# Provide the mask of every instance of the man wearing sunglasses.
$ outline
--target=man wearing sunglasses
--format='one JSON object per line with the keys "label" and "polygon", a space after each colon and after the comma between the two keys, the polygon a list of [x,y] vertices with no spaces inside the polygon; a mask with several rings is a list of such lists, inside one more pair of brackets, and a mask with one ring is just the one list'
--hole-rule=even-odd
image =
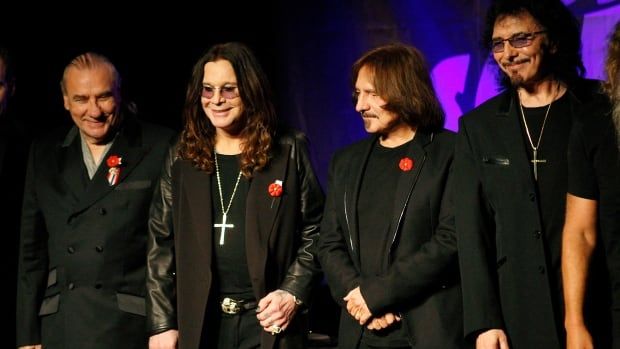
{"label": "man wearing sunglasses", "polygon": [[[503,92],[461,118],[455,158],[455,170],[458,194],[455,198],[455,214],[464,303],[464,329],[467,337],[476,342],[477,348],[564,348],[564,334],[560,264],[561,240],[567,184],[567,144],[574,118],[584,104],[595,98],[599,89],[598,82],[582,80],[584,69],[580,54],[580,34],[577,22],[568,9],[560,0],[498,0],[493,2],[487,13],[484,40],[498,66]],[[593,291],[598,297],[589,301],[587,313],[598,315],[588,325],[597,330],[595,338],[608,338],[602,333],[609,327],[605,311],[608,291]]]}

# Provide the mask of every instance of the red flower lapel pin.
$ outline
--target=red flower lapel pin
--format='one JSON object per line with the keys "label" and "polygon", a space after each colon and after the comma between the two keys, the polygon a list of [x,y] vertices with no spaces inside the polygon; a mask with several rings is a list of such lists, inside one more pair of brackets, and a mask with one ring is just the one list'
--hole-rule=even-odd
{"label": "red flower lapel pin", "polygon": [[283,192],[283,181],[281,180],[276,180],[268,186],[268,194],[272,197],[271,206],[269,207],[273,208],[273,205],[276,198],[281,196]]}
{"label": "red flower lapel pin", "polygon": [[283,191],[283,186],[282,188],[283,182],[280,180],[275,180],[274,182],[269,185],[268,190],[269,195],[274,198],[276,197],[280,197],[282,195]]}
{"label": "red flower lapel pin", "polygon": [[120,177],[121,168],[119,167],[123,164],[122,161],[122,157],[115,155],[110,155],[106,161],[107,166],[109,167],[108,172],[106,177],[109,184],[111,187],[119,183]]}
{"label": "red flower lapel pin", "polygon": [[403,171],[407,172],[412,170],[414,166],[414,160],[408,157],[404,157],[400,160],[399,164],[399,168]]}

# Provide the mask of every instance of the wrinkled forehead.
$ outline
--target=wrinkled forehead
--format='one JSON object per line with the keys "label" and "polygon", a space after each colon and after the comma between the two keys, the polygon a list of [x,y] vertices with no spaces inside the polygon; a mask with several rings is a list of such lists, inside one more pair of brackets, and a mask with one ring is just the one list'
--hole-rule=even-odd
{"label": "wrinkled forehead", "polygon": [[493,30],[492,38],[507,38],[518,33],[525,33],[538,31],[543,29],[539,22],[527,11],[522,11],[515,14],[506,14],[498,16],[495,22]]}
{"label": "wrinkled forehead", "polygon": [[66,69],[64,77],[65,88],[73,90],[79,87],[91,86],[95,85],[101,88],[111,89],[113,92],[117,92],[120,88],[117,74],[114,68],[106,64],[99,64],[86,67],[71,66]]}

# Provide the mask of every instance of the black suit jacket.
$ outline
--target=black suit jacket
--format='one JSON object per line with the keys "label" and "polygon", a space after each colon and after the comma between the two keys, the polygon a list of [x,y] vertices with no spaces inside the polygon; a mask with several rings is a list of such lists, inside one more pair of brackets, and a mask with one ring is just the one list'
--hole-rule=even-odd
{"label": "black suit jacket", "polygon": [[330,164],[328,195],[322,223],[319,250],[320,261],[335,300],[342,306],[339,334],[339,347],[344,348],[356,348],[362,332],[361,326],[347,313],[343,299],[349,291],[359,286],[371,312],[377,316],[388,312],[401,313],[408,332],[409,342],[420,348],[459,348],[463,347],[460,288],[458,280],[455,233],[452,227],[452,211],[447,188],[450,170],[453,159],[454,135],[447,131],[429,134],[419,130],[406,152],[415,162],[413,170],[402,173],[397,183],[383,185],[396,185],[393,214],[390,218],[392,230],[385,238],[393,242],[383,251],[375,251],[390,261],[381,275],[363,278],[360,272],[358,214],[357,201],[366,163],[372,148],[379,138],[373,136],[337,152]]}
{"label": "black suit jacket", "polygon": [[[562,305],[561,290],[552,288],[550,278],[560,280],[560,260],[552,261],[548,251],[553,250],[558,256],[561,245],[561,230],[545,238],[540,218],[539,201],[523,137],[513,91],[508,91],[493,98],[461,118],[456,150],[455,175],[459,195],[455,195],[455,210],[464,304],[465,334],[473,339],[478,333],[487,329],[498,328],[506,330],[512,348],[558,348],[562,346],[563,314],[555,311],[554,304]],[[584,103],[594,98],[599,85],[591,81],[583,81],[574,88],[567,91],[573,119]],[[558,149],[553,158],[565,162],[567,149]],[[557,211],[563,214],[565,201],[557,203]],[[566,176],[557,179],[557,185],[566,186]],[[546,137],[569,137],[561,134],[545,134]],[[604,290],[598,299],[603,299],[607,296]]]}
{"label": "black suit jacket", "polygon": [[[207,310],[220,311],[218,292],[212,288],[213,274],[213,231],[211,182],[215,176],[195,168],[190,161],[179,159],[174,145],[169,152],[151,210],[148,261],[148,329],[153,334],[173,328],[179,328],[179,349],[198,348],[202,336],[208,338],[213,335],[204,323]],[[305,136],[297,133],[278,137],[268,167],[253,173],[246,200],[246,254],[254,295],[257,301],[276,289],[287,290],[307,304],[319,273],[315,252],[324,200],[322,191],[310,163]],[[261,348],[302,348],[307,329],[300,319],[303,315],[300,310],[287,329],[276,337],[262,330]],[[269,195],[268,186],[276,180],[283,180],[283,195],[274,198]]]}
{"label": "black suit jacket", "polygon": [[[108,153],[102,162],[93,178],[89,182],[83,162],[79,132],[75,126],[68,132],[58,132],[33,144],[28,165],[21,228],[17,313],[18,345],[41,343],[46,348],[144,348],[148,345],[145,329],[145,274],[148,210],[154,186],[159,175],[165,152],[173,135],[171,131],[153,125],[142,123],[128,116]],[[105,158],[113,154],[121,156],[123,161],[119,184],[111,186],[106,179],[108,169]]]}

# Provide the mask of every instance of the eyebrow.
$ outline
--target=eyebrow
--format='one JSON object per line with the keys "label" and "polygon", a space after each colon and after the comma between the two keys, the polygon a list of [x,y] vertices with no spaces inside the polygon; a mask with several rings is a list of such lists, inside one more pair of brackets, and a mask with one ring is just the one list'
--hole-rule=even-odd
{"label": "eyebrow", "polygon": [[[237,86],[237,83],[235,82],[226,82],[221,85],[220,86],[220,87],[224,86],[231,85]],[[205,86],[216,87],[216,86],[210,83],[204,82],[202,82],[202,85]]]}
{"label": "eyebrow", "polygon": [[518,32],[511,35],[506,39],[505,39],[502,37],[493,37],[492,40],[493,41],[505,40],[513,38],[520,35],[530,35],[538,31],[526,32],[525,32],[521,31],[523,32]]}

